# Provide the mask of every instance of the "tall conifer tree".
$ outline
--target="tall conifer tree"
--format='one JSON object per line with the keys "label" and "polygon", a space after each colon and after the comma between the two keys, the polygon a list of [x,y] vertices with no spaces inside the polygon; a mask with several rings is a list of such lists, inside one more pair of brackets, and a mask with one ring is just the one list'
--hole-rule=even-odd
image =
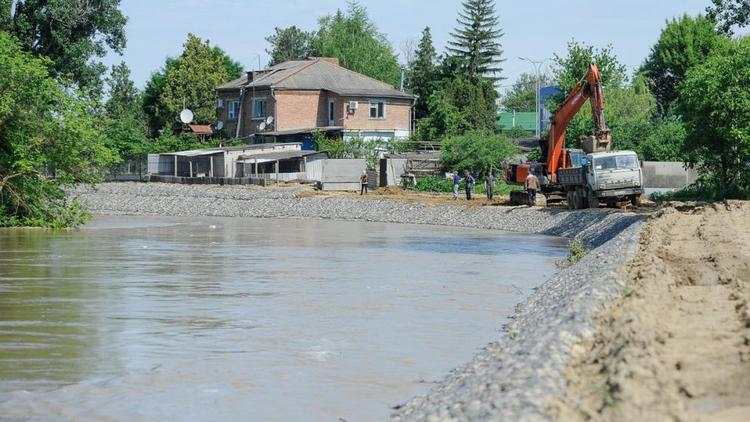
{"label": "tall conifer tree", "polygon": [[448,42],[447,51],[462,60],[466,76],[473,80],[481,76],[486,77],[494,81],[502,80],[501,74],[502,70],[501,64],[504,60],[502,56],[503,52],[499,41],[503,34],[499,26],[499,19],[495,12],[495,0],[467,0],[462,3],[463,9],[457,18],[458,26],[451,34],[453,39]]}
{"label": "tall conifer tree", "polygon": [[409,64],[411,68],[409,74],[409,87],[412,93],[418,96],[415,106],[415,110],[416,118],[418,119],[426,116],[428,112],[428,104],[429,98],[434,89],[434,82],[436,78],[436,68],[435,63],[437,56],[435,49],[432,42],[431,32],[429,27],[425,27],[422,33],[422,37],[419,43],[414,62]]}

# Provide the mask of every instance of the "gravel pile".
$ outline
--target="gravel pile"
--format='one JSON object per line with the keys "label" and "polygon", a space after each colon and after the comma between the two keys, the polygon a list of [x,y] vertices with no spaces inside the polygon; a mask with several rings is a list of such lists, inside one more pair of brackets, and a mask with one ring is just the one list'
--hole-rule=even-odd
{"label": "gravel pile", "polygon": [[553,235],[581,239],[591,252],[575,265],[565,269],[546,282],[519,307],[513,321],[506,328],[507,335],[497,342],[489,345],[468,364],[455,370],[443,381],[424,396],[417,397],[398,408],[393,421],[427,420],[547,420],[545,408],[549,400],[562,396],[565,387],[563,373],[573,345],[594,330],[593,315],[606,303],[618,296],[627,279],[624,266],[637,251],[642,216],[605,209],[576,211],[520,207],[465,207],[458,205],[434,205],[379,199],[374,196],[364,199],[342,196],[297,196],[302,189],[251,189],[246,187],[128,183],[99,185],[96,189],[80,188],[71,193],[97,214],[192,216],[227,216],[334,219],[459,226]]}
{"label": "gravel pile", "polygon": [[299,192],[308,188],[263,189],[234,186],[188,185],[149,183],[112,183],[99,185],[95,188],[81,187],[71,193],[97,214],[157,215],[176,216],[215,216],[289,218],[312,218],[458,226],[543,234],[582,239],[589,248],[599,246],[642,217],[612,210],[589,210],[573,212],[553,209],[518,207],[465,207],[460,205],[433,205],[381,199],[371,196],[364,200],[355,197],[337,196],[298,196]]}

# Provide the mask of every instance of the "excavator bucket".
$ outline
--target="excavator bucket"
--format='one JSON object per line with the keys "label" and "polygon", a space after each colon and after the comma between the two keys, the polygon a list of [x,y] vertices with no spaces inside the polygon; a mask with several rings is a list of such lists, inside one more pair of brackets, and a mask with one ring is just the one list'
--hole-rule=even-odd
{"label": "excavator bucket", "polygon": [[611,137],[609,133],[604,134],[596,135],[586,137],[581,140],[581,149],[586,153],[605,152],[609,152],[611,149]]}

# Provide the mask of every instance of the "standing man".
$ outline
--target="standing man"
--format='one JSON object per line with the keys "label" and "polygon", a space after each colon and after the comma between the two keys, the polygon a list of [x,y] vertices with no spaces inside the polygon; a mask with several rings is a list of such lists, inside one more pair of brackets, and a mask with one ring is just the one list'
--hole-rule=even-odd
{"label": "standing man", "polygon": [[361,188],[360,195],[366,194],[367,193],[368,185],[368,176],[366,170],[363,170],[362,174],[360,178]]}
{"label": "standing man", "polygon": [[454,200],[457,200],[459,195],[459,187],[461,178],[458,172],[459,171],[454,171],[453,182],[453,194]]}
{"label": "standing man", "polygon": [[470,170],[465,170],[464,177],[465,181],[466,199],[468,200],[472,200],[471,194],[475,181],[475,180],[469,171]]}
{"label": "standing man", "polygon": [[488,201],[493,201],[495,184],[495,179],[493,175],[492,168],[490,168],[486,177],[485,178],[485,188],[486,194]]}
{"label": "standing man", "polygon": [[533,173],[529,172],[529,173],[525,180],[525,186],[527,190],[528,200],[528,207],[535,205],[536,196],[536,192],[539,187],[539,181],[537,177]]}

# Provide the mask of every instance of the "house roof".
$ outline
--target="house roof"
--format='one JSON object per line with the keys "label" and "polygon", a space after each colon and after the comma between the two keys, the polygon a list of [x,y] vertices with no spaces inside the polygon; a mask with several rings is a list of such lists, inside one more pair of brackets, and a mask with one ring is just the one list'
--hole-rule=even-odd
{"label": "house roof", "polygon": [[213,134],[213,132],[210,125],[197,125],[192,124],[188,125],[192,132],[200,134]]}
{"label": "house roof", "polygon": [[322,58],[312,58],[307,60],[291,61],[284,62],[255,73],[255,79],[248,83],[247,73],[240,78],[217,87],[217,90],[231,90],[243,87],[250,88],[273,88],[279,90],[327,90],[343,96],[357,96],[391,98],[414,99],[413,95],[396,90],[390,85],[337,65]]}
{"label": "house roof", "polygon": [[238,159],[237,162],[248,163],[261,163],[279,160],[285,160],[304,157],[321,154],[319,151],[299,150],[293,150],[291,151],[285,151],[262,153],[249,156],[243,156]]}

